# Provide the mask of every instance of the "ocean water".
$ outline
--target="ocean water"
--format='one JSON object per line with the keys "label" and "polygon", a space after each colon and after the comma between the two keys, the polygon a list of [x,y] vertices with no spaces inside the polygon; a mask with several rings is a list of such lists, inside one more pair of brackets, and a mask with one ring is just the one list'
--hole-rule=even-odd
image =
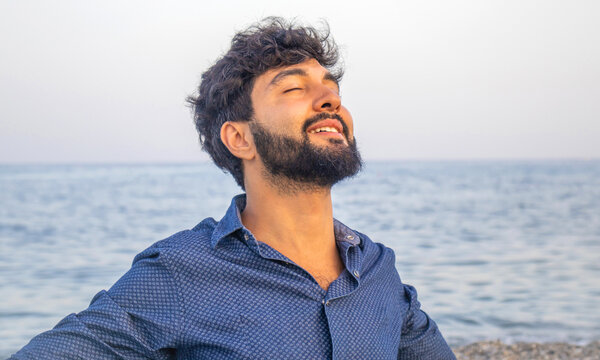
{"label": "ocean water", "polygon": [[[600,338],[600,161],[477,161],[473,162],[369,162],[361,175],[334,187],[334,215],[343,222],[395,250],[397,268],[404,282],[417,286],[423,308],[438,324],[450,344],[456,346],[483,339],[500,339],[504,341],[562,341],[585,343]],[[62,317],[85,308],[95,293],[108,288],[128,269],[134,256],[153,243],[178,231],[192,227],[206,217],[221,218],[234,195],[240,192],[229,176],[207,163],[174,165],[0,165],[0,357],[4,358],[27,343],[31,337],[54,326]]]}

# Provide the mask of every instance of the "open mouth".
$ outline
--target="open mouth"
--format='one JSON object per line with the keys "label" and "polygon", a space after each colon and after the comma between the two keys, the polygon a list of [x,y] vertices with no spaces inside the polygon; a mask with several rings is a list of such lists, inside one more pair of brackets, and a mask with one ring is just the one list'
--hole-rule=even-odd
{"label": "open mouth", "polygon": [[312,134],[316,133],[329,132],[335,133],[339,133],[340,132],[336,129],[331,127],[323,127],[319,128],[310,131],[308,132]]}
{"label": "open mouth", "polygon": [[314,124],[307,129],[307,133],[312,134],[333,136],[337,137],[344,138],[343,133],[342,126],[340,122],[336,119],[325,119]]}

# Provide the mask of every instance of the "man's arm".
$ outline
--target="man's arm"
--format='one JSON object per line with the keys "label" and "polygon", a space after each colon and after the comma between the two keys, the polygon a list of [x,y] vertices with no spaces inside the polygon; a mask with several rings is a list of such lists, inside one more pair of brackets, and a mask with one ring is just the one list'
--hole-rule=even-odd
{"label": "man's arm", "polygon": [[170,359],[174,353],[173,347],[177,337],[180,318],[180,307],[177,290],[163,254],[154,246],[137,255],[131,269],[108,291],[102,291],[95,296],[87,309],[77,314],[71,314],[58,323],[54,328],[35,337],[10,359]]}
{"label": "man's arm", "polygon": [[420,309],[420,304],[417,298],[417,293],[415,288],[409,285],[404,284],[404,295],[409,304],[409,308],[403,323],[402,332],[398,356],[398,360],[457,360],[452,351],[445,341],[436,324],[427,314]]}

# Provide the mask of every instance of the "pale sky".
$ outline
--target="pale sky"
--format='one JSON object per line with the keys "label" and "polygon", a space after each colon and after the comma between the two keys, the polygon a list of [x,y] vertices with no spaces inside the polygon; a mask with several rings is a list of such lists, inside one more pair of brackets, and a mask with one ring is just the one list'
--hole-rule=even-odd
{"label": "pale sky", "polygon": [[202,72],[226,50],[233,33],[268,15],[296,17],[304,24],[326,19],[342,51],[347,72],[342,84],[343,103],[353,114],[359,147],[365,159],[471,159],[600,158],[600,4],[597,0],[495,1],[487,0],[441,1],[230,1],[84,1],[0,0],[0,163],[188,162],[208,159],[200,150],[189,109],[183,99],[195,90]]}

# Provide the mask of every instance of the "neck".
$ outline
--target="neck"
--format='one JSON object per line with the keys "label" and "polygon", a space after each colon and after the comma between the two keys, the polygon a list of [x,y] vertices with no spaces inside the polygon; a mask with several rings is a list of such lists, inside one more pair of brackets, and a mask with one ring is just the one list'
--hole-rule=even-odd
{"label": "neck", "polygon": [[265,183],[247,187],[246,207],[242,213],[242,222],[254,235],[257,239],[283,252],[290,252],[298,254],[305,254],[335,250],[331,196],[330,188],[307,189],[294,191],[287,193],[280,191]]}
{"label": "neck", "polygon": [[241,215],[243,224],[251,231],[258,241],[265,243],[279,252],[312,275],[315,280],[323,289],[327,290],[330,283],[339,277],[344,268],[336,246],[334,231],[330,187],[322,188],[295,186],[295,191],[286,192],[280,191],[269,181],[245,181],[247,191],[246,206]]}

